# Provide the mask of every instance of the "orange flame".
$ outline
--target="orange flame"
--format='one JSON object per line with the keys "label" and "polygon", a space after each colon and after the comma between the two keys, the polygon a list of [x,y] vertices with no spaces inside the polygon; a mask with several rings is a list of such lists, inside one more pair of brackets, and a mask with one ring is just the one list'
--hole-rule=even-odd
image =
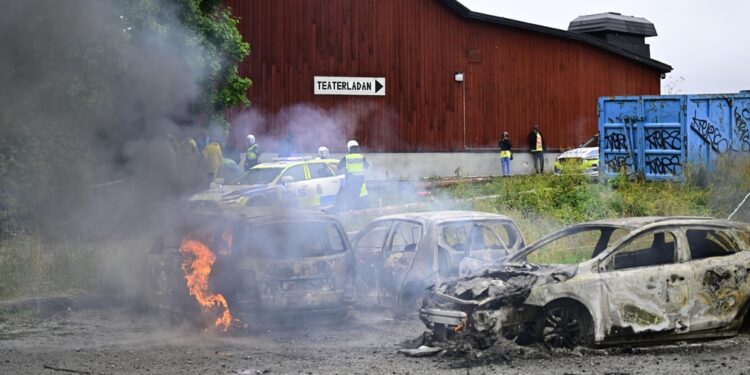
{"label": "orange flame", "polygon": [[186,258],[182,265],[190,295],[194,296],[197,301],[204,309],[211,310],[216,307],[223,309],[223,313],[215,320],[215,325],[227,331],[231,324],[232,318],[226,299],[222,294],[218,294],[210,293],[208,289],[208,278],[212,270],[212,266],[216,260],[216,255],[203,243],[199,241],[187,238],[183,240],[179,249],[181,254],[186,255],[192,255],[192,259]]}

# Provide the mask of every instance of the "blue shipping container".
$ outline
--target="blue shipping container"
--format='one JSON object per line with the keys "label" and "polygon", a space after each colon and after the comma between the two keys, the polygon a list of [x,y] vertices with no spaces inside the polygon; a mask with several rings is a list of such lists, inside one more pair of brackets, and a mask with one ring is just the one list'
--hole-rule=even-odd
{"label": "blue shipping container", "polygon": [[600,174],[606,178],[615,176],[623,167],[630,173],[641,173],[649,180],[683,179],[683,166],[687,163],[711,168],[718,155],[728,152],[750,153],[750,133],[747,128],[750,121],[750,93],[723,95],[679,95],[657,96],[605,97],[599,98],[598,111],[600,142]]}

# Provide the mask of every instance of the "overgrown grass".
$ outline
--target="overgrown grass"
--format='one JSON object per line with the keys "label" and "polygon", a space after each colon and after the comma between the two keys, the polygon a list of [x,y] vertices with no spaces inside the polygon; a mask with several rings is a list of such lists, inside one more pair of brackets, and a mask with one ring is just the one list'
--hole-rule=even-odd
{"label": "overgrown grass", "polygon": [[71,240],[64,242],[45,242],[33,236],[22,236],[9,240],[0,242],[0,299],[7,299],[33,296],[72,295],[94,292],[121,291],[125,288],[135,288],[142,276],[141,271],[145,258],[145,253],[149,249],[147,240],[84,242]]}
{"label": "overgrown grass", "polygon": [[[511,178],[496,178],[491,183],[479,185],[460,184],[447,189],[443,192],[446,196],[465,199],[486,196],[492,199],[474,200],[473,209],[504,214],[513,217],[519,224],[529,242],[562,227],[574,223],[616,217],[649,216],[708,216],[725,218],[735,207],[744,195],[739,192],[750,190],[750,164],[745,163],[742,168],[736,166],[732,173],[711,172],[711,183],[699,184],[689,178],[687,182],[651,182],[620,176],[602,184],[578,173],[558,176],[548,175],[519,176]],[[750,211],[747,207],[743,212]]]}

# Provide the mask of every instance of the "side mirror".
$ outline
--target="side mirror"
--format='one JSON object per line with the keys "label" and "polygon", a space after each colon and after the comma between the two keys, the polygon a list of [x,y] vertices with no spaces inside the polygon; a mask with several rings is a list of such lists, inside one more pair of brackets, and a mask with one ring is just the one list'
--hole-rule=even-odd
{"label": "side mirror", "polygon": [[291,176],[283,176],[281,179],[282,184],[286,184],[290,183],[294,181],[294,178]]}

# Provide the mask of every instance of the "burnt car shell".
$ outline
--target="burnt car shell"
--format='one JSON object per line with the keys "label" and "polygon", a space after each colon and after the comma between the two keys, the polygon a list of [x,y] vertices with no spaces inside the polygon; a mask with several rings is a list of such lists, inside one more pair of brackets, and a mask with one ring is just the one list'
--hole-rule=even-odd
{"label": "burnt car shell", "polygon": [[[181,265],[184,259],[179,250],[181,239],[192,232],[209,230],[217,232],[216,241],[208,246],[217,256],[209,280],[209,290],[223,294],[228,302],[231,313],[245,322],[270,323],[324,315],[337,318],[353,303],[354,259],[348,239],[340,223],[335,217],[321,212],[305,210],[237,207],[239,208],[208,208],[189,212],[181,226],[161,242],[149,256],[153,275],[157,285],[151,300],[158,307],[189,314],[197,311],[197,305],[188,294]],[[231,236],[221,234],[231,232]]]}
{"label": "burnt car shell", "polygon": [[[380,217],[361,230],[353,239],[360,281],[365,284],[364,288],[377,294],[377,303],[383,306],[398,308],[404,312],[417,310],[416,301],[424,294],[427,287],[445,280],[452,279],[469,270],[479,269],[503,260],[523,248],[524,240],[515,222],[510,217],[490,213],[467,211],[438,211],[434,212],[406,213]],[[472,239],[472,231],[481,238]],[[447,238],[449,231],[453,235],[451,239]]]}
{"label": "burnt car shell", "polygon": [[[517,338],[521,341],[540,340],[553,346],[595,345],[628,342],[649,342],[729,336],[737,333],[748,309],[750,254],[750,228],[747,224],[707,218],[685,217],[646,217],[605,220],[575,225],[550,235],[530,245],[514,256],[503,266],[433,287],[420,310],[420,317],[438,341],[467,335],[487,344],[500,337]],[[530,264],[526,262],[538,250],[561,239],[590,231],[601,232],[599,239],[592,237],[591,247],[583,246],[572,250],[588,256],[571,264]],[[576,332],[568,342],[546,342],[546,319],[565,319],[565,314],[575,317]],[[674,241],[664,244],[664,233],[673,237]],[[656,245],[650,243],[651,239],[661,241]],[[664,253],[669,257],[655,256]]]}

